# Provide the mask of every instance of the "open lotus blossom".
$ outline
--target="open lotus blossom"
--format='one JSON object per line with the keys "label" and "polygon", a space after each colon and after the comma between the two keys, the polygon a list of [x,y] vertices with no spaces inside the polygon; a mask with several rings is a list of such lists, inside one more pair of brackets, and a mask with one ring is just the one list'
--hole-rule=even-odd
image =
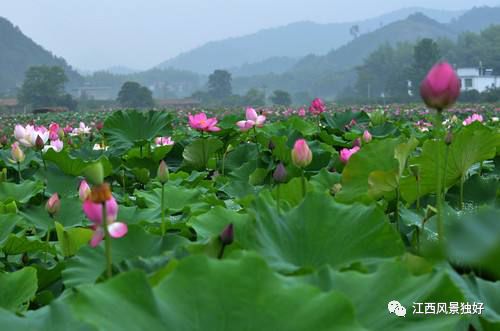
{"label": "open lotus blossom", "polygon": [[22,146],[27,147],[35,147],[37,143],[37,138],[40,138],[39,141],[41,140],[44,145],[49,139],[49,132],[43,127],[38,127],[36,128],[32,125],[28,125],[24,128],[22,125],[16,124],[14,131],[14,137]]}
{"label": "open lotus blossom", "polygon": [[477,121],[482,123],[484,120],[482,116],[483,115],[478,114],[474,114],[468,117],[463,121],[463,125],[466,126],[472,124],[472,123]]}
{"label": "open lotus blossom", "polygon": [[255,126],[258,127],[262,127],[264,124],[266,120],[266,116],[262,115],[258,115],[255,109],[249,107],[249,108],[246,109],[246,120],[239,121],[235,124],[239,127],[241,131],[247,131]]}
{"label": "open lotus blossom", "polygon": [[156,146],[170,146],[174,145],[175,142],[172,140],[170,136],[166,137],[159,137],[155,138],[155,142]]}
{"label": "open lotus blossom", "polygon": [[340,151],[340,159],[342,163],[347,164],[352,155],[353,155],[359,151],[360,149],[360,147],[356,146],[350,149],[345,148]]}
{"label": "open lotus blossom", "polygon": [[326,111],[326,107],[322,99],[319,98],[315,98],[312,102],[309,108],[309,111],[314,115],[319,115],[324,112]]}
{"label": "open lotus blossom", "polygon": [[[88,219],[94,224],[90,227],[95,231],[91,239],[90,244],[92,247],[96,247],[104,238],[105,233],[103,228],[102,209],[102,205],[99,203],[95,203],[87,198],[83,204],[83,210]],[[106,208],[107,217],[106,217],[108,233],[113,238],[120,238],[126,235],[128,231],[128,228],[126,224],[121,222],[115,222],[118,214],[118,205],[114,197],[113,197],[105,202]]]}
{"label": "open lotus blossom", "polygon": [[421,84],[420,89],[421,96],[428,107],[441,111],[453,105],[460,95],[461,81],[450,64],[446,62],[442,62],[435,65],[429,72]]}
{"label": "open lotus blossom", "polygon": [[110,147],[103,144],[100,144],[96,143],[95,145],[94,143],[93,149],[94,151],[98,151],[102,150],[107,151],[109,148]]}
{"label": "open lotus blossom", "polygon": [[215,132],[220,131],[220,128],[216,126],[217,122],[218,122],[216,118],[207,118],[206,114],[202,112],[202,113],[197,114],[193,115],[189,115],[189,123],[190,127],[196,130],[204,132]]}
{"label": "open lotus blossom", "polygon": [[64,144],[60,139],[55,140],[51,141],[49,145],[46,145],[43,149],[44,154],[46,152],[50,149],[55,150],[53,151],[59,152],[63,150]]}
{"label": "open lotus blossom", "polygon": [[91,130],[92,129],[83,122],[80,122],[79,127],[73,129],[70,135],[75,136],[90,134]]}

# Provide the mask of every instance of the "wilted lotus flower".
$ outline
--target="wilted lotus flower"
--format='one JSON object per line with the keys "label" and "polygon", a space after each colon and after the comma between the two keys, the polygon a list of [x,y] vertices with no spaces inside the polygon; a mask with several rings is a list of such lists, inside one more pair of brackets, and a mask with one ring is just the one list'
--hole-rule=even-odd
{"label": "wilted lotus flower", "polygon": [[322,99],[319,98],[315,98],[312,102],[309,108],[309,111],[314,115],[319,115],[324,112],[326,111],[326,107]]}
{"label": "wilted lotus flower", "polygon": [[295,142],[294,147],[291,154],[294,165],[300,168],[304,168],[308,166],[312,161],[312,153],[307,143],[304,139],[300,139]]}
{"label": "wilted lotus flower", "polygon": [[13,159],[14,162],[19,163],[23,162],[25,158],[25,154],[24,153],[19,146],[19,144],[18,142],[14,142],[11,146],[11,155]]}
{"label": "wilted lotus flower", "polygon": [[61,207],[61,203],[59,198],[58,193],[54,193],[49,199],[46,204],[46,210],[51,217],[55,216],[59,211]]}
{"label": "wilted lotus flower", "polygon": [[467,126],[477,121],[481,123],[484,121],[482,115],[478,114],[474,114],[468,117],[463,121],[463,125],[466,126]]}
{"label": "wilted lotus flower", "polygon": [[218,121],[215,117],[213,118],[207,118],[206,114],[204,113],[198,113],[200,114],[193,115],[189,115],[189,123],[190,127],[196,130],[204,132],[216,132],[221,130],[216,125]]}
{"label": "wilted lotus flower", "polygon": [[[91,247],[96,247],[103,240],[104,236],[102,213],[102,204],[92,202],[89,198],[83,202],[83,210],[88,219],[93,223],[92,228],[94,233],[90,243]],[[120,238],[126,235],[128,231],[128,228],[126,224],[121,222],[115,222],[118,214],[118,205],[115,199],[113,197],[105,202],[107,217],[106,217],[108,233],[113,238]]]}
{"label": "wilted lotus flower", "polygon": [[340,159],[342,163],[347,164],[351,156],[356,153],[360,150],[360,147],[357,147],[357,146],[350,149],[345,148],[340,151]]}
{"label": "wilted lotus flower", "polygon": [[446,62],[442,62],[435,65],[429,72],[421,84],[420,89],[421,96],[428,107],[441,111],[449,107],[454,104],[460,95],[461,81],[457,76],[452,66]]}

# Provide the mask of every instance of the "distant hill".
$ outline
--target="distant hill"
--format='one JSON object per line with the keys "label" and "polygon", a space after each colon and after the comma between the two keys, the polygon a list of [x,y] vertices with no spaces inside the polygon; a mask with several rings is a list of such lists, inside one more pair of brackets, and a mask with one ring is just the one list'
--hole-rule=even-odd
{"label": "distant hill", "polygon": [[0,94],[11,94],[15,93],[14,88],[21,85],[24,79],[25,72],[29,67],[37,65],[54,65],[63,67],[70,81],[69,87],[72,85],[77,85],[81,83],[82,77],[66,63],[64,59],[55,56],[22,33],[20,29],[4,18],[0,17]]}
{"label": "distant hill", "polygon": [[476,7],[466,12],[462,15],[456,18],[451,20],[450,26],[454,31],[461,32],[469,31],[472,32],[479,32],[484,29],[494,24],[500,24],[500,6],[494,7],[482,6],[484,7]]}
{"label": "distant hill", "polygon": [[322,73],[326,70],[335,71],[348,69],[362,63],[364,59],[381,45],[386,43],[393,44],[401,42],[413,42],[419,39],[426,38],[431,38],[435,39],[442,38],[456,39],[457,33],[450,26],[438,22],[420,13],[410,15],[407,19],[389,24],[373,32],[362,35],[354,40],[343,46],[330,52],[324,56],[308,56],[299,61],[292,71],[313,73],[314,72]]}
{"label": "distant hill", "polygon": [[246,76],[259,75],[271,73],[280,74],[290,70],[296,65],[300,58],[280,57],[272,57],[265,60],[259,62],[253,63],[246,63],[241,66],[234,68],[227,69],[231,72],[233,77]]}
{"label": "distant hill", "polygon": [[[349,42],[353,37],[350,33],[350,28],[354,25],[358,25],[361,34],[365,34],[395,21],[403,19],[416,12],[420,12],[440,22],[447,23],[461,15],[463,11],[451,11],[433,10],[422,8],[406,8],[371,19],[359,22],[321,24],[310,22],[299,22],[280,27],[260,31],[250,35],[218,41],[211,42],[175,57],[160,64],[160,68],[174,68],[207,74],[216,69],[230,69],[240,67],[246,64],[247,68],[242,71],[249,75],[262,74],[263,67],[258,64],[271,58],[298,58],[311,54],[322,55]],[[276,72],[286,63],[275,60],[276,67],[267,66],[266,73]],[[248,70],[254,64],[255,71]]]}

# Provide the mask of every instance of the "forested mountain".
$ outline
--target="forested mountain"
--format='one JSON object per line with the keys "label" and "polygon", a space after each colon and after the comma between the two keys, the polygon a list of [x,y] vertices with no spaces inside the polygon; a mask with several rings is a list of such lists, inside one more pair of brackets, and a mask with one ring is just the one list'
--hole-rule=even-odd
{"label": "forested mountain", "polygon": [[80,85],[82,81],[82,77],[66,63],[64,59],[55,56],[22,33],[20,29],[4,18],[0,17],[0,94],[4,95],[6,94],[15,95],[15,87],[19,87],[24,78],[25,72],[29,67],[37,65],[44,65],[59,66],[63,67],[69,79],[68,88],[72,85]]}
{"label": "forested mountain", "polygon": [[[170,67],[207,74],[216,69],[232,69],[246,64],[257,64],[270,58],[297,58],[311,54],[322,55],[349,42],[356,35],[368,33],[392,22],[403,19],[415,12],[420,12],[445,24],[463,13],[459,11],[452,11],[434,10],[422,8],[406,8],[364,21],[354,22],[323,24],[308,22],[299,22],[280,27],[263,30],[250,35],[211,42],[175,57],[159,65],[160,69]],[[255,65],[256,70],[247,74],[258,74],[263,71],[261,66]],[[284,65],[283,62],[275,61],[277,68]],[[275,69],[265,73],[280,71]],[[350,31],[355,26],[359,29]]]}

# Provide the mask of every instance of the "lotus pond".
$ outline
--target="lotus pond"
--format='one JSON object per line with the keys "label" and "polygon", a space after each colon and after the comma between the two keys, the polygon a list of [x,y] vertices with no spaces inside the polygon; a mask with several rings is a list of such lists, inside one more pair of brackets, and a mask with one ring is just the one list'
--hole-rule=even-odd
{"label": "lotus pond", "polygon": [[[0,176],[0,330],[212,330],[500,330],[500,131],[497,108],[489,106],[444,111],[442,121],[435,122],[435,112],[420,107],[388,107],[379,109],[330,107],[317,112],[286,109],[238,109],[215,112],[207,116],[201,113],[126,110],[109,113],[72,114],[2,117]],[[387,307],[393,300],[406,309],[404,314]]]}

